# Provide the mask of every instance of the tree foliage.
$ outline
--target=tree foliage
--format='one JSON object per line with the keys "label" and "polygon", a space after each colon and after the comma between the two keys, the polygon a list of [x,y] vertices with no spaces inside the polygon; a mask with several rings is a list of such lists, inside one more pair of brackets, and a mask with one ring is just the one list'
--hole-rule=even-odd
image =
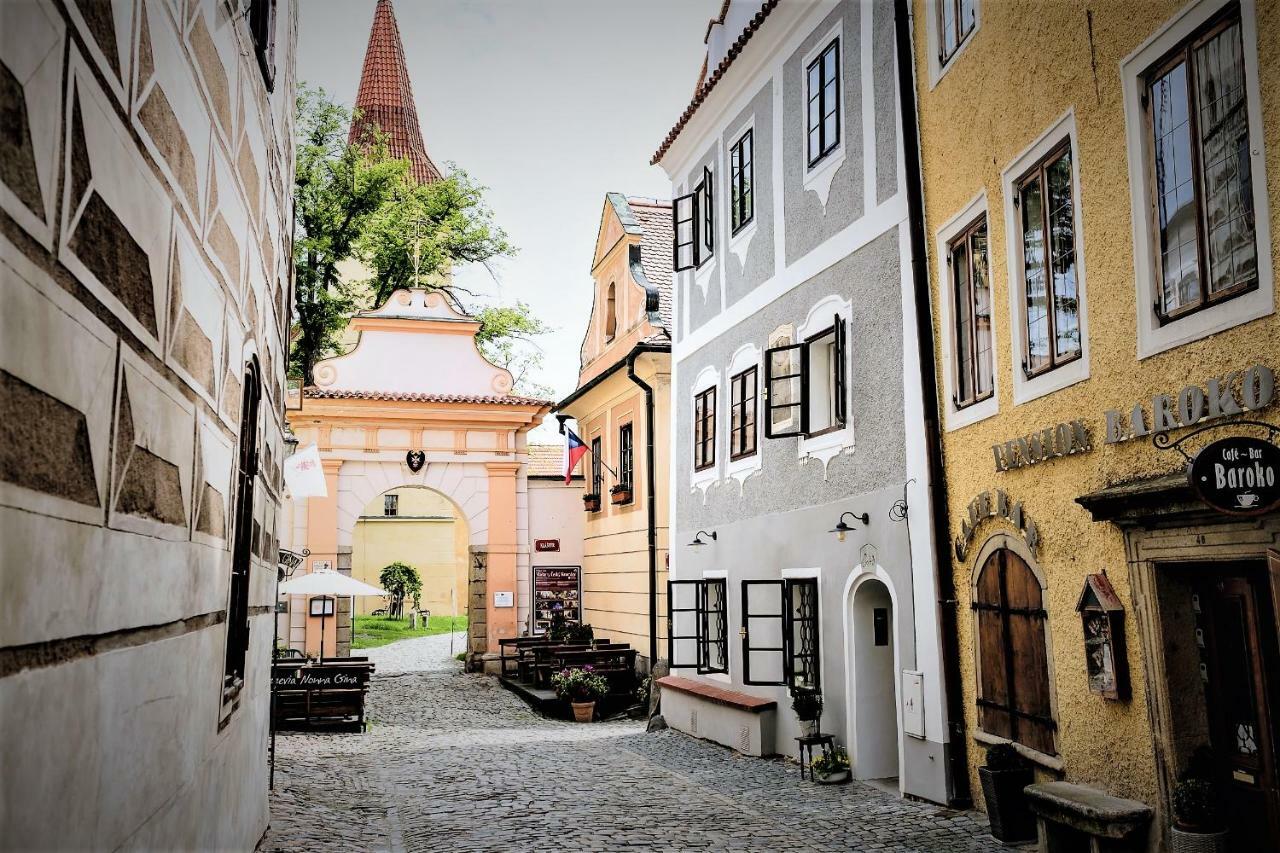
{"label": "tree foliage", "polygon": [[550,389],[536,382],[534,378],[542,366],[543,355],[534,339],[552,330],[533,314],[528,305],[518,300],[513,306],[496,305],[483,307],[473,315],[483,324],[475,339],[481,352],[490,362],[511,372],[514,382],[514,389],[523,394],[534,396],[549,396]]}
{"label": "tree foliage", "polygon": [[382,569],[379,579],[381,585],[391,596],[388,615],[397,619],[403,615],[403,606],[406,598],[411,598],[415,610],[420,609],[420,596],[422,585],[419,575],[415,568],[397,560]]}

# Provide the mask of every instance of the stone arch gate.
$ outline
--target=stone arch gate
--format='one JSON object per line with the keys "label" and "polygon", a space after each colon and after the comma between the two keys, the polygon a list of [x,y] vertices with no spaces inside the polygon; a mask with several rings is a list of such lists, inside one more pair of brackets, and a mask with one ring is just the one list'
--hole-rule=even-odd
{"label": "stone arch gate", "polygon": [[[530,549],[526,435],[548,412],[552,403],[511,394],[511,374],[483,359],[473,339],[481,324],[455,311],[439,292],[400,290],[381,308],[355,316],[350,327],[361,336],[354,351],[316,364],[315,383],[290,400],[288,421],[301,446],[318,445],[328,496],[293,500],[288,507],[290,547],[311,550],[303,571],[327,567],[349,571],[354,528],[364,506],[380,493],[402,486],[428,486],[449,498],[468,522],[473,593],[468,603],[470,653],[497,652],[499,639],[517,635],[528,614]],[[289,646],[313,652],[319,648],[321,620],[310,616],[305,601],[289,602],[287,633]],[[338,649],[337,619],[325,622],[325,647]]]}

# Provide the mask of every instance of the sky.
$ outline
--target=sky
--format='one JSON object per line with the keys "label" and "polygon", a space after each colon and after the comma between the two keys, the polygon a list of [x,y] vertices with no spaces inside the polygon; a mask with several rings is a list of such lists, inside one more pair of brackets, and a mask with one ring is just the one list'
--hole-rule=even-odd
{"label": "sky", "polygon": [[[427,150],[438,165],[454,162],[487,189],[486,199],[518,253],[496,263],[497,280],[481,267],[458,269],[458,283],[506,304],[523,299],[554,331],[540,340],[545,362],[538,380],[561,399],[576,387],[581,343],[592,305],[590,266],[606,192],[669,199],[671,186],[662,170],[647,163],[691,98],[704,54],[703,35],[721,0],[396,0],[395,9]],[[354,101],[376,0],[305,0],[300,5],[297,77],[349,107]],[[545,424],[534,438],[554,441],[555,428]]]}

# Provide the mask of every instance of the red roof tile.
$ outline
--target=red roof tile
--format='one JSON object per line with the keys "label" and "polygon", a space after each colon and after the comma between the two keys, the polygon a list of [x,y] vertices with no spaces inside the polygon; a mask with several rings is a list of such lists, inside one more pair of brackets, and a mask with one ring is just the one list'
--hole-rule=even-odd
{"label": "red roof tile", "polygon": [[659,312],[665,328],[671,331],[672,287],[671,255],[673,234],[670,202],[628,197],[626,201],[642,230],[641,245],[641,260],[645,275],[659,290]]}
{"label": "red roof tile", "polygon": [[355,106],[359,115],[350,128],[349,142],[355,143],[363,136],[367,127],[374,124],[386,135],[389,152],[393,157],[410,160],[410,174],[418,181],[423,183],[441,180],[442,174],[427,153],[419,123],[400,36],[391,0],[378,0],[371,29]]}
{"label": "red roof tile", "polygon": [[678,137],[682,130],[734,61],[764,21],[777,6],[781,0],[765,0],[761,8],[751,19],[743,31],[730,47],[725,56],[708,77],[704,63],[703,79],[698,87],[691,102],[686,108],[674,126],[664,139],[650,161],[652,166],[658,163]]}
{"label": "red roof tile", "polygon": [[309,385],[304,391],[304,397],[316,399],[361,399],[402,402],[429,402],[519,406],[523,405],[538,406],[550,406],[553,401],[543,400],[515,395],[476,395],[438,394],[419,392],[402,392],[367,390],[330,390]]}

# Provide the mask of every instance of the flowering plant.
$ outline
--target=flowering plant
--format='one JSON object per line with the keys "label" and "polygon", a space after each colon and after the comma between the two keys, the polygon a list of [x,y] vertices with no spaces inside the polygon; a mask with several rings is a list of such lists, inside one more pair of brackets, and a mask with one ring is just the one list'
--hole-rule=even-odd
{"label": "flowering plant", "polygon": [[818,774],[824,776],[850,769],[850,761],[846,750],[841,746],[836,746],[832,751],[826,751],[811,763],[811,768]]}
{"label": "flowering plant", "polygon": [[590,664],[580,668],[566,668],[552,675],[551,681],[558,697],[574,702],[591,702],[602,698],[609,693],[609,682],[602,676],[596,673]]}

